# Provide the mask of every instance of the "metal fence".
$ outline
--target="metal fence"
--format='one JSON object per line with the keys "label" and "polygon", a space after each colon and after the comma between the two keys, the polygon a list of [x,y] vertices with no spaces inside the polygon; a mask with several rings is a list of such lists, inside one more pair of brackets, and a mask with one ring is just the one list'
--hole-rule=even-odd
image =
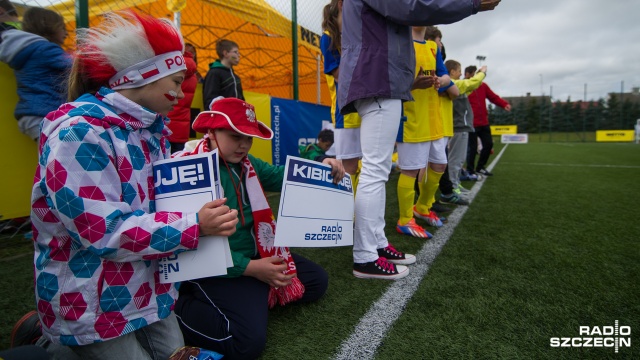
{"label": "metal fence", "polygon": [[637,121],[640,117],[640,94],[630,93],[612,95],[607,99],[601,99],[597,101],[560,101],[552,100],[548,96],[536,97],[506,98],[512,106],[511,112],[507,112],[490,104],[489,109],[489,120],[492,125],[518,125],[518,133],[528,133],[531,141],[568,142],[587,142],[596,140],[596,130],[634,130]]}

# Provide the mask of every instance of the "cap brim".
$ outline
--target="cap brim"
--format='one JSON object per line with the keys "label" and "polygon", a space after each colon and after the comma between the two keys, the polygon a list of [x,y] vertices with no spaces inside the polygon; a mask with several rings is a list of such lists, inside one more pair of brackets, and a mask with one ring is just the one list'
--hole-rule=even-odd
{"label": "cap brim", "polygon": [[228,121],[231,127],[237,132],[246,136],[255,137],[266,140],[269,140],[273,138],[273,133],[271,129],[267,127],[264,123],[256,120],[258,125],[257,129],[253,127],[242,127],[244,126],[239,127],[235,126],[229,119]]}
{"label": "cap brim", "polygon": [[255,137],[266,140],[271,140],[273,137],[273,131],[263,123],[257,120],[256,121],[258,125],[257,130],[255,127],[235,126],[229,117],[224,113],[216,111],[203,111],[198,114],[192,126],[195,131],[201,133],[207,133],[208,129],[212,129],[219,128],[211,126],[211,121],[206,121],[214,117],[213,115],[220,115],[224,117],[230,128],[239,133],[246,136]]}

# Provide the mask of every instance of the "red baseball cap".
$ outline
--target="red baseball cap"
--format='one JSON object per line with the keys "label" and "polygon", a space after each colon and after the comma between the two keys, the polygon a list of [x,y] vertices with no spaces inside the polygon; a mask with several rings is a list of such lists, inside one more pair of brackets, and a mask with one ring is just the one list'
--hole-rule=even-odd
{"label": "red baseball cap", "polygon": [[204,111],[199,113],[192,126],[195,131],[206,134],[209,129],[226,129],[231,130],[246,136],[261,138],[265,140],[269,140],[273,138],[273,131],[263,123],[257,120],[254,106],[242,100],[235,98],[222,98],[219,100],[214,100],[210,106],[210,111]]}

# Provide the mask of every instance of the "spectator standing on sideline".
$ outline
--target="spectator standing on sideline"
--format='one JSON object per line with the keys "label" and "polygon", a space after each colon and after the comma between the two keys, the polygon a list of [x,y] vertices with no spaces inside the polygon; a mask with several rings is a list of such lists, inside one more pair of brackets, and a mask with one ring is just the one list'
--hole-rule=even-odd
{"label": "spectator standing on sideline", "polygon": [[244,100],[243,91],[240,78],[234,73],[233,68],[240,62],[240,54],[238,44],[230,40],[224,39],[220,39],[216,44],[216,51],[219,58],[214,62],[209,65],[210,68],[205,77],[203,88],[203,103],[204,109],[209,109],[212,100],[220,96],[227,98],[232,97]]}
{"label": "spectator standing on sideline", "polygon": [[421,26],[452,23],[483,10],[491,10],[499,4],[500,0],[455,1],[451,0],[400,0],[396,1],[378,0],[353,0],[343,3],[343,21],[341,63],[339,77],[340,90],[338,94],[338,104],[342,114],[358,112],[362,120],[360,132],[363,157],[355,204],[354,255],[353,275],[357,277],[366,278],[399,279],[409,274],[408,267],[387,261],[415,262],[415,256],[390,249],[384,230],[385,218],[385,187],[391,168],[391,159],[402,110],[402,102],[412,100],[410,91],[415,77],[415,57],[410,25]]}
{"label": "spectator standing on sideline", "polygon": [[[436,42],[424,39],[427,28],[413,26],[412,31],[416,62],[415,67],[416,78],[413,83],[411,94],[415,100],[403,103],[403,115],[397,137],[398,166],[401,170],[397,186],[399,213],[396,229],[399,233],[421,238],[432,238],[431,234],[415,222],[414,216],[427,222],[430,226],[439,227],[443,225],[440,219],[431,209],[440,178],[446,166],[446,138],[444,138],[443,126],[438,88],[449,84],[450,80]],[[416,203],[414,185],[417,177],[420,193]]]}
{"label": "spectator standing on sideline", "polygon": [[[453,135],[453,128],[452,107],[450,97],[455,98],[459,93],[457,88],[451,80],[450,83],[439,88],[438,92],[440,96],[440,105],[443,128],[443,134],[447,141],[447,146],[445,150],[448,164],[448,146],[450,140]],[[437,44],[442,57],[443,62],[446,58],[445,48],[442,42],[442,32],[435,26],[429,26],[426,28],[425,39],[433,41]],[[453,185],[449,177],[447,164],[439,182],[439,188],[441,192],[450,193],[453,191]],[[451,209],[442,206],[440,202],[436,201],[434,196],[432,200],[431,208],[435,213],[448,211]],[[446,222],[445,218],[440,216],[441,222]]]}
{"label": "spectator standing on sideline", "polygon": [[[486,100],[508,111],[511,111],[511,105],[506,101],[492,91],[486,83],[482,83],[475,91],[468,95],[468,99],[471,105],[473,112],[473,124],[475,132],[469,134],[469,138],[467,152],[467,171],[471,174],[477,173],[486,176],[493,176],[485,167],[491,154],[493,147],[493,141],[488,116]],[[469,79],[475,75],[477,68],[476,66],[470,66],[465,69],[465,78]],[[478,144],[478,138],[481,140],[482,148],[476,165],[475,161]]]}
{"label": "spectator standing on sideline", "polygon": [[443,102],[448,102],[452,103],[451,109],[453,118],[453,126],[454,134],[449,143],[449,160],[448,167],[449,177],[452,183],[452,191],[449,192],[441,191],[440,202],[458,205],[468,205],[468,201],[463,195],[459,177],[467,152],[468,139],[469,133],[474,131],[473,126],[473,112],[468,100],[468,94],[479,87],[486,75],[486,66],[483,66],[474,76],[469,79],[460,79],[462,73],[461,64],[454,60],[447,60],[445,64],[453,81],[459,91],[460,95],[452,100],[448,97],[443,97]]}
{"label": "spectator standing on sideline", "polygon": [[338,81],[341,58],[342,9],[344,0],[332,0],[324,7],[322,28],[323,32],[320,43],[320,48],[323,56],[324,70],[331,98],[331,116],[335,131],[335,146],[336,158],[342,161],[346,172],[350,174],[355,196],[359,177],[359,162],[362,156],[362,151],[360,145],[360,130],[361,118],[357,113],[341,114],[338,99],[339,86]]}
{"label": "spectator standing on sideline", "polygon": [[[34,231],[34,263],[36,300],[44,338],[52,343],[69,346],[81,359],[166,359],[184,343],[173,309],[178,293],[177,284],[161,284],[158,259],[198,247],[200,235],[228,236],[236,232],[237,212],[224,205],[225,199],[208,202],[196,213],[156,211],[152,163],[170,157],[165,127],[166,116],[183,96],[181,86],[186,68],[182,59],[183,39],[171,22],[129,12],[112,13],[97,27],[78,30],[78,47],[69,81],[69,98],[73,100],[47,115],[43,123],[39,159],[33,186],[31,215]],[[150,73],[143,70],[153,66],[158,70]]]}
{"label": "spectator standing on sideline", "polygon": [[185,143],[189,140],[189,136],[191,125],[191,106],[195,93],[198,81],[195,75],[197,68],[196,62],[194,61],[195,55],[188,48],[185,44],[184,58],[186,66],[185,78],[181,86],[184,96],[167,116],[169,119],[168,127],[172,133],[168,138],[171,146],[171,153],[183,150]]}
{"label": "spectator standing on sideline", "polygon": [[[19,20],[18,14],[13,4],[8,0],[0,0],[0,34],[6,30],[14,29],[21,30],[21,24]],[[0,36],[0,43],[2,42],[2,38]]]}
{"label": "spectator standing on sideline", "polygon": [[23,31],[14,29],[5,30],[2,34],[3,41],[0,45],[0,60],[8,64],[14,71],[19,99],[14,112],[14,116],[18,121],[18,126],[21,132],[37,142],[40,132],[40,126],[43,119],[49,112],[54,110],[64,103],[67,94],[65,80],[72,63],[72,59],[61,47],[67,36],[64,20],[61,15],[51,10],[37,7],[30,7],[24,13],[22,25]]}

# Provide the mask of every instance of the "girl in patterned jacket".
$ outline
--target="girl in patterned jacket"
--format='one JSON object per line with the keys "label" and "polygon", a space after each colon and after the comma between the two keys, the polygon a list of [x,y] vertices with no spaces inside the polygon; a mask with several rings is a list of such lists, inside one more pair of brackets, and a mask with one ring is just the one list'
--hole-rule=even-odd
{"label": "girl in patterned jacket", "polygon": [[165,124],[167,115],[183,96],[181,88],[186,68],[183,56],[183,41],[179,32],[170,22],[127,12],[108,15],[100,27],[79,30],[78,45],[69,85],[69,102],[47,115],[42,126],[39,163],[34,180],[31,217],[34,231],[36,300],[44,338],[56,344],[67,345],[83,359],[166,359],[184,343],[173,309],[178,293],[176,284],[159,283],[158,259],[183,251],[197,248],[200,235],[228,236],[235,232],[237,212],[223,205],[224,199],[208,203],[197,213],[155,212],[152,163],[170,156]]}
{"label": "girl in patterned jacket", "polygon": [[[321,266],[299,255],[290,253],[287,248],[273,246],[276,228],[274,218],[263,191],[278,192],[282,190],[284,167],[271,165],[249,154],[254,137],[267,140],[273,137],[272,131],[265,125],[257,120],[253,106],[238,98],[215,98],[209,111],[200,113],[192,126],[197,132],[206,134],[193,151],[180,153],[173,156],[183,156],[207,152],[217,148],[220,160],[220,182],[230,207],[238,210],[240,218],[236,233],[228,238],[234,266],[229,268],[226,276],[210,277],[182,283],[175,311],[180,323],[186,344],[204,348],[223,354],[225,359],[255,359],[263,352],[266,342],[268,308],[293,302],[312,302],[323,296],[328,286],[327,274]],[[344,169],[340,161],[332,158],[324,158],[322,162],[332,166],[332,176],[337,183],[344,175]]]}

